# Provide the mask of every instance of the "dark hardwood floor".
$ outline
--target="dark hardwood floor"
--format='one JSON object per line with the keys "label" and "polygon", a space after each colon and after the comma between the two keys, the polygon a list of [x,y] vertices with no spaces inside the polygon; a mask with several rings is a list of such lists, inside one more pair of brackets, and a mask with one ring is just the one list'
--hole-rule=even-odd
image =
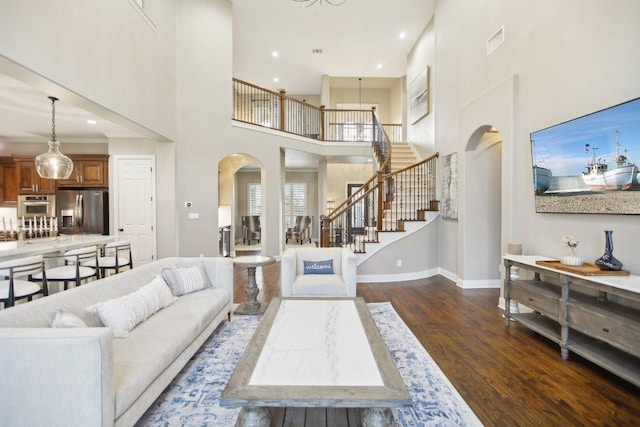
{"label": "dark hardwood floor", "polygon": [[[505,327],[498,304],[499,289],[464,290],[439,275],[432,278],[401,282],[369,284],[358,284],[357,295],[364,298],[366,302],[390,302],[485,426],[640,426],[640,389],[574,354],[566,361],[562,359],[557,345],[517,324]],[[263,268],[264,284],[258,298],[261,302],[279,295],[280,262]],[[245,301],[246,270],[234,266],[234,302]]]}

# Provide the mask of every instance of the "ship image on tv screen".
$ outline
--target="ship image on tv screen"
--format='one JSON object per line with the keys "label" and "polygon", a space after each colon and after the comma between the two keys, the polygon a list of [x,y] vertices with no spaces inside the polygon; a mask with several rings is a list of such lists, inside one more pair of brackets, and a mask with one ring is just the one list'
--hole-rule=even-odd
{"label": "ship image on tv screen", "polygon": [[620,104],[534,132],[530,133],[533,178],[536,212],[544,213],[640,214],[640,173],[638,167],[640,160],[640,97]]}

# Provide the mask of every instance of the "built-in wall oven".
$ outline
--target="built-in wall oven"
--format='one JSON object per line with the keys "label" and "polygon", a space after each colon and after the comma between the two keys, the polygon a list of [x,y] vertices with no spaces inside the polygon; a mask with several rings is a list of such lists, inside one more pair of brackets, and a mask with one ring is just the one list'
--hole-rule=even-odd
{"label": "built-in wall oven", "polygon": [[17,218],[51,217],[56,217],[56,195],[18,195],[17,214]]}

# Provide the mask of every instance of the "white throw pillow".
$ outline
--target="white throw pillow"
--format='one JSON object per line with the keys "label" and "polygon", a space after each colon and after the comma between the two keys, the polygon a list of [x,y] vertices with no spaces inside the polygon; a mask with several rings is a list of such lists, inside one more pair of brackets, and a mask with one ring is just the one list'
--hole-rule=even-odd
{"label": "white throw pillow", "polygon": [[173,303],[177,298],[174,297],[162,278],[156,275],[151,282],[132,293],[118,298],[98,303],[86,309],[90,311],[96,310],[103,324],[108,327],[112,328],[114,336],[119,338],[127,337],[132,329],[159,310]]}
{"label": "white throw pillow", "polygon": [[175,296],[178,296],[196,291],[198,291],[211,286],[208,276],[204,267],[202,264],[198,264],[191,267],[181,268],[164,269],[162,272],[163,277]]}
{"label": "white throw pillow", "polygon": [[148,284],[140,288],[138,291],[144,294],[149,294],[148,298],[152,298],[156,307],[153,311],[154,312],[172,304],[172,303],[178,299],[172,293],[166,282],[159,275],[155,275],[153,280]]}
{"label": "white throw pillow", "polygon": [[88,327],[88,325],[78,316],[72,313],[59,310],[56,315],[51,325],[54,328],[75,328]]}

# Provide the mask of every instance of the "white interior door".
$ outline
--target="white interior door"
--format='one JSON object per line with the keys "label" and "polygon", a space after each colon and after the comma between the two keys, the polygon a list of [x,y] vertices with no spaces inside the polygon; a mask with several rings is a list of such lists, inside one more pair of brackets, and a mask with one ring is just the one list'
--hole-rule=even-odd
{"label": "white interior door", "polygon": [[116,177],[115,182],[117,186],[114,209],[115,213],[115,225],[119,235],[131,241],[134,267],[155,260],[155,191],[154,158],[145,156],[139,157],[118,156],[115,160]]}

